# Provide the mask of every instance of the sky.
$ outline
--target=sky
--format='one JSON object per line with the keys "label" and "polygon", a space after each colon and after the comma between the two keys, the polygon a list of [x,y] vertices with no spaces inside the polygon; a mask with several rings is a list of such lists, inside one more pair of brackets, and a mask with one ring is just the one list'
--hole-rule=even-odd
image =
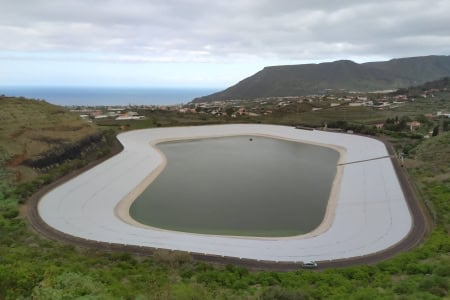
{"label": "sky", "polygon": [[130,86],[153,87],[227,87],[257,72],[267,65],[315,63],[345,59],[361,62],[386,60],[401,57],[450,54],[450,1],[416,0],[155,0],[0,0],[0,86]]}

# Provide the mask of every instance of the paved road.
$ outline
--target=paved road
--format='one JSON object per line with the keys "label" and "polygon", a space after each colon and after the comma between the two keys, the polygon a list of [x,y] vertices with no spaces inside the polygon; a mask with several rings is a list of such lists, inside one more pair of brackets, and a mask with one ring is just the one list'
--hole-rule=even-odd
{"label": "paved road", "polygon": [[[368,255],[346,259],[329,261],[322,261],[318,262],[318,270],[322,269],[371,264],[388,259],[400,252],[409,251],[420,243],[426,235],[431,225],[430,219],[413,191],[406,173],[395,158],[395,152],[391,144],[388,143],[384,140],[380,140],[385,143],[394,166],[410,210],[413,221],[413,225],[408,235],[399,243],[389,248],[379,252]],[[49,226],[43,221],[38,212],[37,206],[40,199],[46,193],[57,186],[70,179],[121,151],[121,149],[116,149],[108,157],[103,159],[80,170],[76,171],[45,187],[31,197],[27,203],[27,214],[29,222],[33,229],[49,239],[56,240],[75,245],[109,251],[127,252],[140,255],[150,255],[155,252],[155,248],[99,242],[80,238],[63,233]],[[248,259],[241,259],[234,257],[227,257],[197,253],[190,253],[193,258],[197,260],[222,264],[234,264],[243,266],[252,269],[259,269],[279,271],[284,271],[295,270],[301,268],[301,263],[261,261]]]}

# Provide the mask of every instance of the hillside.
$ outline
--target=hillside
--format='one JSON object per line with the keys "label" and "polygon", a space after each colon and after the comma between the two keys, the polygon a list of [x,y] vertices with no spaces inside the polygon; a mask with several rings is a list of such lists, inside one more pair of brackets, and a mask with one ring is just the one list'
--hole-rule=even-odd
{"label": "hillside", "polygon": [[450,56],[427,56],[421,57],[404,58],[381,62],[372,62],[360,64],[347,60],[314,64],[309,64],[267,67],[255,74],[220,92],[195,99],[194,102],[201,102],[240,99],[252,99],[264,97],[289,96],[296,96],[321,93],[329,89],[334,90],[344,89],[354,91],[371,91],[393,89],[415,85],[447,76],[450,76]]}
{"label": "hillside", "polygon": [[91,144],[95,143],[102,139],[102,135],[99,129],[95,126],[88,124],[85,120],[81,120],[78,115],[70,112],[64,108],[42,101],[1,96],[0,101],[0,163],[6,164],[9,170],[14,174],[17,181],[31,179],[35,176],[38,169],[46,169],[62,162],[67,159],[77,157]]}
{"label": "hillside", "polygon": [[404,94],[412,96],[416,96],[426,94],[427,91],[436,90],[442,90],[442,91],[446,90],[450,90],[450,77],[444,77],[437,80],[429,81],[419,85],[416,85],[405,88],[401,88],[392,93],[393,94]]}

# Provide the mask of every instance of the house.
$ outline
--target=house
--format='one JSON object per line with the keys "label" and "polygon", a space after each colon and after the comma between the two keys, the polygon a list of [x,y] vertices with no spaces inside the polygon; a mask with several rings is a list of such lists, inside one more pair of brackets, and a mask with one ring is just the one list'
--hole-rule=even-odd
{"label": "house", "polygon": [[417,121],[413,121],[411,122],[407,122],[407,125],[410,126],[410,131],[414,131],[416,129],[421,127],[421,123]]}
{"label": "house", "polygon": [[125,115],[121,115],[119,116],[114,120],[140,120],[146,118],[143,116],[133,116]]}
{"label": "house", "polygon": [[97,115],[93,118],[98,119],[104,119],[110,117],[107,115]]}
{"label": "house", "polygon": [[450,118],[450,113],[446,113],[441,111],[438,111],[436,115],[439,116],[443,116],[449,118]]}
{"label": "house", "polygon": [[401,100],[405,101],[409,99],[408,98],[407,95],[398,95],[393,98],[398,101],[403,101]]}
{"label": "house", "polygon": [[241,107],[238,111],[239,115],[246,115],[247,114],[246,109]]}

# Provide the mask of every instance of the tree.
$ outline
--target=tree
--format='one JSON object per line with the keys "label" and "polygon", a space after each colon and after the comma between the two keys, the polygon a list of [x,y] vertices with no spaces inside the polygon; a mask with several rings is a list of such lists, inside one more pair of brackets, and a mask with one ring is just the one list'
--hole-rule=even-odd
{"label": "tree", "polygon": [[433,129],[432,136],[437,136],[439,133],[439,126],[435,126]]}
{"label": "tree", "polygon": [[228,117],[232,117],[230,116],[234,113],[234,109],[231,107],[227,107],[225,111]]}
{"label": "tree", "polygon": [[51,280],[45,280],[33,290],[33,299],[74,299],[78,298],[89,299],[108,299],[112,295],[108,295],[103,284],[97,281],[93,280],[90,276],[86,276],[78,273],[68,272],[62,274]]}

